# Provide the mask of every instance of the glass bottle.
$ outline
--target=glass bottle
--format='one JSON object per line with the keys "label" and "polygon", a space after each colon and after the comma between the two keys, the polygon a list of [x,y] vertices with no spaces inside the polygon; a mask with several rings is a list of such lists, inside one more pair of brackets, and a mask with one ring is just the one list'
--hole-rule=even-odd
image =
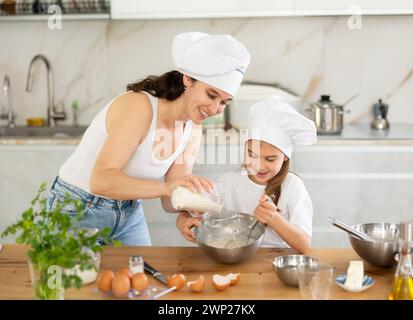
{"label": "glass bottle", "polygon": [[79,104],[78,104],[77,100],[73,100],[72,104],[73,118],[73,126],[79,126],[78,119]]}
{"label": "glass bottle", "polygon": [[413,300],[413,262],[412,258],[413,252],[413,220],[400,223],[399,257],[399,261],[396,270],[391,291],[390,292],[388,298],[390,300]]}
{"label": "glass bottle", "polygon": [[15,14],[16,12],[16,1],[14,0],[3,0],[0,4],[0,8],[2,12],[2,13],[9,14]]}

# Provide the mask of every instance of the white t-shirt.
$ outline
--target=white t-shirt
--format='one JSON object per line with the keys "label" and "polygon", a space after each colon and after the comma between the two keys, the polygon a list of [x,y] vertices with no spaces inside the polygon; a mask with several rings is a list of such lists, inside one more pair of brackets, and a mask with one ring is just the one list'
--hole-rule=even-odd
{"label": "white t-shirt", "polygon": [[[313,209],[311,200],[302,180],[293,173],[289,173],[281,186],[281,193],[277,207],[281,210],[280,214],[288,220],[292,224],[302,229],[311,237],[312,231],[312,221]],[[265,186],[254,183],[248,176],[245,169],[240,169],[228,172],[219,178],[218,183],[222,184],[225,194],[225,208],[228,209],[253,215],[255,210],[259,203],[259,198],[265,193]],[[290,247],[271,227],[266,227],[264,238],[262,244],[263,247]]]}

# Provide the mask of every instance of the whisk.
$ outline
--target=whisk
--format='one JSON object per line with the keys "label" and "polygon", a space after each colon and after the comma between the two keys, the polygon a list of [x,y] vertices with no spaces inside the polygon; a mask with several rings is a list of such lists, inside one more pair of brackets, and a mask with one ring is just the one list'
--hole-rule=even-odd
{"label": "whisk", "polygon": [[[253,230],[255,228],[259,221],[256,218],[255,221],[248,226],[249,231],[248,236],[246,243],[248,244],[250,238]],[[275,195],[271,195],[266,201],[268,202],[270,201],[274,201],[275,197]],[[277,207],[277,211],[280,212],[280,211]]]}
{"label": "whisk", "polygon": [[[255,218],[247,227],[246,231],[248,231],[248,235],[245,242],[244,241],[242,242],[246,245],[249,243],[252,232],[257,225],[259,221]],[[234,236],[225,246],[227,248],[229,248],[235,241],[236,240]],[[270,201],[274,201],[275,197],[275,195],[271,195],[266,201],[268,202]],[[280,211],[277,207],[277,211],[280,212]],[[246,232],[242,234],[247,234]]]}

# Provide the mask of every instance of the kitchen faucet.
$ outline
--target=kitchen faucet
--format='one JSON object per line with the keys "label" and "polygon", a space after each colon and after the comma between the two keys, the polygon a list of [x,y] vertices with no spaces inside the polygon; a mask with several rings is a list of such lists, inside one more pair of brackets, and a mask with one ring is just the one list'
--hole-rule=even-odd
{"label": "kitchen faucet", "polygon": [[43,61],[46,67],[47,73],[47,85],[48,97],[47,120],[47,125],[51,127],[55,127],[57,120],[62,120],[66,119],[66,114],[63,109],[63,111],[56,111],[56,108],[54,104],[54,91],[53,74],[51,66],[49,61],[44,55],[38,54],[31,61],[28,74],[26,86],[26,91],[31,93],[33,85],[35,70],[35,65],[38,60]]}
{"label": "kitchen faucet", "polygon": [[15,119],[13,110],[10,98],[10,80],[8,76],[9,75],[5,75],[3,85],[3,92],[5,101],[5,105],[6,113],[1,113],[0,115],[0,119],[3,119],[8,121],[7,126],[11,128],[15,128],[15,124],[14,119]]}

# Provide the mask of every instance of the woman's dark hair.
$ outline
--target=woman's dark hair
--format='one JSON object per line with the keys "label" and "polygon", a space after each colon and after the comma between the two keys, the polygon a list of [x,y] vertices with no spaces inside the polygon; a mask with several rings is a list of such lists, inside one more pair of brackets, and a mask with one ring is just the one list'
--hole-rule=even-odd
{"label": "woman's dark hair", "polygon": [[[178,71],[174,70],[166,73],[160,76],[151,75],[142,80],[127,85],[127,90],[130,91],[131,90],[135,92],[145,91],[156,97],[166,99],[172,101],[178,98],[184,92],[185,88],[183,82],[183,74]],[[191,78],[192,82],[197,80]]]}

